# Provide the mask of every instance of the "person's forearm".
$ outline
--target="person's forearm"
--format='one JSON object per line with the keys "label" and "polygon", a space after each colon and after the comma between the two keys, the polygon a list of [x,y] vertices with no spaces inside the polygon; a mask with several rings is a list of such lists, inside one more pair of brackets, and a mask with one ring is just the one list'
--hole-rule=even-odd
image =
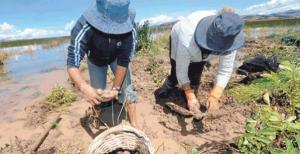
{"label": "person's forearm", "polygon": [[185,94],[187,99],[189,100],[192,99],[196,99],[196,96],[193,89],[190,87],[190,83],[188,82],[184,84],[183,83],[182,88]]}
{"label": "person's forearm", "polygon": [[219,67],[215,82],[215,85],[221,88],[222,89],[224,89],[227,85],[231,77],[233,71],[235,58],[236,54],[237,51],[233,51],[233,52],[227,55],[221,56],[219,60],[220,60],[219,65]]}
{"label": "person's forearm", "polygon": [[121,88],[123,82],[126,75],[127,69],[126,67],[121,66],[117,66],[114,80],[113,85],[113,87],[117,88]]}
{"label": "person's forearm", "polygon": [[68,73],[70,77],[75,83],[79,88],[83,85],[87,83],[86,82],[82,77],[78,68],[68,68]]}

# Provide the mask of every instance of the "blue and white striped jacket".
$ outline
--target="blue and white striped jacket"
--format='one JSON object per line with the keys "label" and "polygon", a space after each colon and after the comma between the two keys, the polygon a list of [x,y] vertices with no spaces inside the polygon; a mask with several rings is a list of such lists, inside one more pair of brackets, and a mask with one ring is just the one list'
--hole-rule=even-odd
{"label": "blue and white striped jacket", "polygon": [[116,35],[104,33],[91,26],[85,19],[83,15],[77,22],[71,32],[71,40],[70,44],[68,48],[68,53],[67,64],[68,68],[74,67],[79,68],[81,61],[86,54],[89,61],[98,66],[104,66],[111,63],[116,59],[119,66],[128,67],[131,57],[135,51],[137,39],[136,38],[137,35],[135,29],[131,32],[124,34]]}

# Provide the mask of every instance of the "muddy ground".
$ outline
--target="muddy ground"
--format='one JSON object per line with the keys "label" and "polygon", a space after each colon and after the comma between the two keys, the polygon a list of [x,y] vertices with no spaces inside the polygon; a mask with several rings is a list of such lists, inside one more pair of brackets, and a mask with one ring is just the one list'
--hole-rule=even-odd
{"label": "muddy ground", "polygon": [[[48,72],[38,75],[28,77],[15,83],[10,83],[1,88],[2,93],[0,93],[1,103],[5,108],[0,109],[0,153],[28,153],[36,141],[45,130],[58,115],[61,115],[62,119],[57,128],[50,132],[44,143],[40,148],[41,153],[46,149],[50,150],[43,153],[87,153],[88,146],[95,136],[106,128],[102,126],[100,131],[88,132],[83,127],[82,119],[85,115],[85,110],[90,106],[87,102],[83,100],[79,92],[69,84],[67,74],[65,68]],[[232,98],[228,97],[223,97],[222,108],[215,113],[226,113],[223,116],[202,121],[183,117],[171,111],[164,106],[165,101],[175,102],[185,108],[185,102],[180,91],[175,91],[173,95],[167,100],[162,100],[155,97],[154,93],[170,68],[168,53],[159,53],[154,56],[148,54],[136,56],[132,64],[134,86],[138,94],[137,115],[140,129],[146,133],[155,147],[158,154],[180,154],[189,153],[193,148],[198,150],[201,153],[237,153],[236,147],[234,143],[236,138],[243,134],[246,119],[250,113],[249,107],[234,102]],[[78,95],[77,100],[72,106],[55,111],[50,111],[44,100],[45,97],[50,94],[52,88],[56,83],[74,91]],[[199,93],[200,102],[204,104],[208,92],[212,86],[216,63],[206,68],[202,78],[202,84]],[[147,68],[151,66],[153,61],[159,62],[154,69],[163,70],[150,72]],[[82,71],[83,75],[88,79],[88,72]],[[110,117],[111,113],[108,110],[105,116]],[[6,95],[9,91],[11,95]],[[238,76],[233,75],[235,79]]]}

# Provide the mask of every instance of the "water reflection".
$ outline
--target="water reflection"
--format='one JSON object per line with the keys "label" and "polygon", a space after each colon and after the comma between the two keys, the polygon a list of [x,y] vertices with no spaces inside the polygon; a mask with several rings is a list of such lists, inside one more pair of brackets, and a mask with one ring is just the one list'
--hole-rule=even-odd
{"label": "water reflection", "polygon": [[57,47],[51,48],[46,48],[48,49],[43,48],[30,52],[23,52],[17,53],[12,56],[10,56],[6,62],[5,66],[4,67],[6,68],[0,68],[1,69],[2,69],[5,75],[2,74],[0,80],[5,76],[6,76],[11,79],[17,81],[20,79],[33,74],[47,72],[51,70],[62,68],[65,66],[66,62],[66,54],[67,44],[64,44]]}

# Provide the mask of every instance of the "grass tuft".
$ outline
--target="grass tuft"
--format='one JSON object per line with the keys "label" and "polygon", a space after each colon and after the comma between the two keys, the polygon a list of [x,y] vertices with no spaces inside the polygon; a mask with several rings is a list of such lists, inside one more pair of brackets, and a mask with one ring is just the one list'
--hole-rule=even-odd
{"label": "grass tuft", "polygon": [[71,92],[67,90],[63,87],[59,85],[58,85],[54,87],[53,86],[51,94],[46,98],[48,104],[52,110],[58,109],[60,107],[70,106],[72,103],[72,102],[76,101],[76,96]]}

